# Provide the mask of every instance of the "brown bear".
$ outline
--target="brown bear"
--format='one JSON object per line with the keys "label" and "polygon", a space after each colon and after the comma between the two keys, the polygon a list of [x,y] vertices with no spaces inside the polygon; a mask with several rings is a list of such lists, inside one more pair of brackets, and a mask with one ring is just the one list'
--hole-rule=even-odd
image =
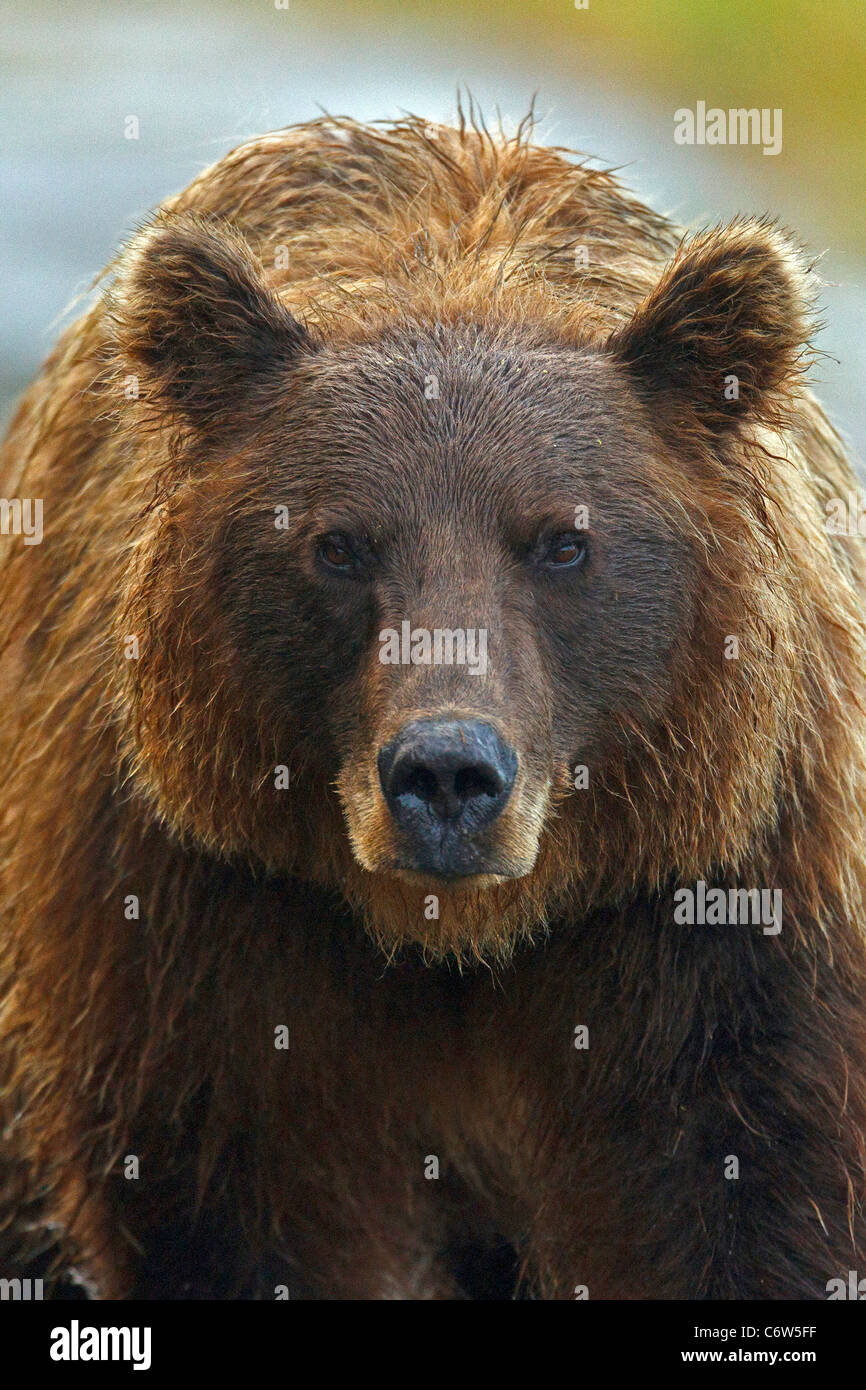
{"label": "brown bear", "polygon": [[[2,458],[5,528],[2,571],[2,1270],[44,1275],[58,1295],[253,1298],[817,1298],[866,1257],[864,1138],[866,1131],[866,664],[863,543],[854,525],[827,525],[855,486],[844,448],[804,383],[815,279],[800,250],[767,220],[740,220],[688,238],[587,162],[461,118],[457,128],[323,119],[245,143],[164,204],[110,265],[100,298],[64,335],[15,415]],[[14,525],[42,507],[42,544]]]}

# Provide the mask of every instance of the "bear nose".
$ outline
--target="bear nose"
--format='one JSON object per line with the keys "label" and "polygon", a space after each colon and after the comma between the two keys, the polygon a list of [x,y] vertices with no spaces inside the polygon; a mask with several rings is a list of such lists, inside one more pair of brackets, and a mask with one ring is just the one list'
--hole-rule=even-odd
{"label": "bear nose", "polygon": [[422,843],[446,829],[470,834],[492,823],[504,808],[514,784],[518,762],[517,755],[490,724],[479,720],[429,720],[412,721],[378,754],[379,773],[384,796],[395,820]]}

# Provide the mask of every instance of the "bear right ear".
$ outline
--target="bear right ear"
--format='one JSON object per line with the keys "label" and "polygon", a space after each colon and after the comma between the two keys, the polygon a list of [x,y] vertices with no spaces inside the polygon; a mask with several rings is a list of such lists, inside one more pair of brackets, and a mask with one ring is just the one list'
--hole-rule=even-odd
{"label": "bear right ear", "polygon": [[609,338],[606,347],[626,368],[659,412],[679,422],[695,422],[719,436],[746,419],[773,421],[800,384],[808,354],[810,287],[808,273],[797,250],[766,220],[745,219],[712,230],[683,243],[650,295],[638,306],[632,318]]}
{"label": "bear right ear", "polygon": [[243,238],[229,226],[183,213],[163,214],[142,229],[121,255],[107,300],[117,352],[125,372],[138,376],[147,401],[165,406],[208,437],[229,435],[243,423],[244,408],[268,382],[278,379],[301,352],[316,348],[303,327],[295,320],[266,281],[264,270]]}

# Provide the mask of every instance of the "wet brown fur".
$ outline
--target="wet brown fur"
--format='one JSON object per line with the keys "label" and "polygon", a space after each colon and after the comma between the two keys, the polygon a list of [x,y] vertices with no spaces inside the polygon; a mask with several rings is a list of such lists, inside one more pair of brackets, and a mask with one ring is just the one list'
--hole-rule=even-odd
{"label": "wet brown fur", "polygon": [[[45,498],[44,544],[3,540],[0,752],[5,784],[2,855],[3,1273],[72,1268],[101,1296],[272,1295],[449,1298],[477,1291],[466,1269],[508,1252],[506,1286],[557,1299],[586,1284],[592,1297],[815,1297],[864,1257],[866,765],[862,543],[826,533],[824,503],[854,486],[844,449],[804,384],[812,287],[803,256],[768,222],[740,222],[691,239],[626,195],[612,176],[532,143],[529,125],[510,139],[470,124],[432,129],[416,119],[371,128],[330,118],[246,143],[169,201],[109,269],[104,295],[63,337],[16,413],[2,456],[3,494]],[[240,666],[212,569],[227,525],[247,526],[264,450],[277,459],[300,391],[368,348],[418,387],[427,351],[512,359],[516,343],[556,373],[562,352],[586,371],[641,478],[638,491],[690,559],[688,620],[665,654],[665,681],[619,707],[595,749],[589,790],[572,793],[568,759],[531,759],[501,843],[530,872],[492,885],[442,886],[440,918],[424,917],[425,886],[380,871],[394,845],[369,758],[402,721],[439,703],[469,711],[470,687],[407,686],[395,704],[374,662],[350,689],[357,716],[338,767],[310,717],[282,728],[272,689]],[[674,926],[672,891],[696,879],[784,890],[784,931]],[[529,656],[517,706],[494,676],[484,690],[488,711],[510,738],[558,725],[563,695]],[[739,373],[743,414],[717,388],[725,371]],[[331,688],[320,670],[303,670],[312,705]],[[273,767],[289,765],[292,793],[274,794]],[[129,633],[143,638],[139,662],[121,657]],[[739,636],[741,660],[723,660],[726,635]],[[125,1155],[140,1156],[140,1179],[123,1178]],[[277,1025],[290,1026],[290,1050],[274,1051]],[[140,921],[123,917],[127,894],[140,897]],[[440,1181],[424,1179],[425,1156],[440,1158]],[[589,1051],[572,1047],[580,1023],[590,1026]],[[723,1176],[728,1154],[740,1158],[740,1180]],[[140,399],[123,397],[130,372],[140,379]],[[257,507],[287,498],[283,478]],[[231,382],[248,382],[241,412]]]}

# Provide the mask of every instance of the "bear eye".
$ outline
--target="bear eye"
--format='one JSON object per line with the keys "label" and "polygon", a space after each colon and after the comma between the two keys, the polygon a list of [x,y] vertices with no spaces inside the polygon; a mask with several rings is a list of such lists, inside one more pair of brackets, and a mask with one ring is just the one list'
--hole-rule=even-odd
{"label": "bear eye", "polygon": [[571,531],[553,535],[545,544],[540,557],[543,564],[551,568],[575,568],[582,564],[587,554],[586,542],[579,533]]}
{"label": "bear eye", "polygon": [[319,539],[317,548],[319,557],[330,569],[345,573],[356,570],[360,563],[359,558],[348,537],[342,533],[332,531]]}

